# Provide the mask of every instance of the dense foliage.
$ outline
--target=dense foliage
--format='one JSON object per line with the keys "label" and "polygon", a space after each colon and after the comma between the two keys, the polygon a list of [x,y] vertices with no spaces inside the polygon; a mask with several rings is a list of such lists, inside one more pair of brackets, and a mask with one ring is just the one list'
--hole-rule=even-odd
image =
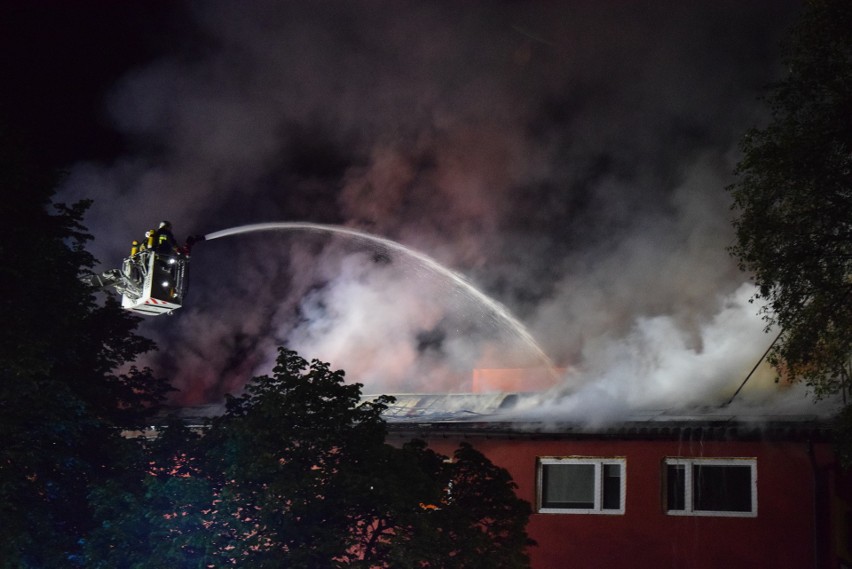
{"label": "dense foliage", "polygon": [[[517,497],[509,474],[468,445],[459,447],[452,459],[435,453],[416,440],[398,449],[385,443],[385,424],[380,415],[389,399],[361,402],[360,384],[345,384],[343,373],[315,360],[309,364],[292,351],[281,350],[273,375],[253,378],[242,396],[228,399],[226,413],[212,420],[202,434],[189,432],[181,423],[173,423],[148,447],[152,462],[140,485],[108,488],[99,496],[106,524],[90,540],[88,561],[92,567],[269,567],[519,568],[528,566],[526,525],[531,506]],[[133,547],[124,545],[132,535]]]}
{"label": "dense foliage", "polygon": [[95,263],[83,246],[90,237],[81,223],[86,203],[67,206],[51,204],[55,180],[27,162],[15,146],[5,141],[0,143],[0,179],[4,197],[0,242],[0,318],[4,324],[0,331],[0,549],[0,567],[16,568],[77,566],[84,536],[98,524],[89,497],[92,490],[108,480],[121,481],[128,460],[133,460],[133,442],[120,436],[121,429],[136,426],[154,411],[169,387],[146,371],[127,366],[140,354],[154,346],[134,333],[137,322],[111,300],[99,307],[91,290],[81,279]]}
{"label": "dense foliage", "polygon": [[737,242],[732,251],[744,269],[753,272],[760,299],[766,300],[766,319],[781,333],[770,357],[786,376],[808,382],[820,396],[850,389],[850,356],[852,352],[852,4],[847,0],[810,0],[799,23],[793,30],[785,52],[786,77],[774,86],[767,97],[772,119],[766,127],[752,129],[742,141],[743,157],[737,168],[737,181],[729,188],[735,201]]}

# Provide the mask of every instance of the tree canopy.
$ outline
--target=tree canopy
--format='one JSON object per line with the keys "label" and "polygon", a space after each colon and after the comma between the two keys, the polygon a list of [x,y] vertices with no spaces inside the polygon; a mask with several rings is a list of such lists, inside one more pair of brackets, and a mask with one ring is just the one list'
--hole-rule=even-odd
{"label": "tree canopy", "polygon": [[94,260],[84,247],[90,237],[82,223],[86,202],[69,206],[51,203],[56,178],[31,164],[13,140],[0,137],[0,183],[4,197],[0,242],[0,314],[4,325],[0,334],[0,525],[0,567],[18,568],[75,566],[80,557],[82,538],[97,524],[89,497],[91,491],[107,479],[120,480],[133,443],[120,436],[120,429],[136,426],[155,410],[169,388],[165,382],[131,365],[137,355],[153,348],[153,344],[135,333],[137,322],[112,299],[99,306],[92,291],[80,278],[93,268]]}
{"label": "tree canopy", "polygon": [[[150,465],[140,485],[106,488],[99,498],[106,524],[92,535],[87,560],[91,567],[269,567],[528,568],[526,524],[531,512],[530,505],[516,496],[510,475],[467,444],[460,446],[451,458],[436,453],[417,440],[398,448],[385,443],[386,427],[381,415],[390,398],[362,401],[360,384],[345,384],[344,374],[317,360],[308,363],[294,352],[282,348],[272,375],[252,378],[243,395],[229,398],[224,414],[211,420],[200,434],[187,431],[179,422],[171,425],[149,447]],[[134,536],[135,547],[123,546],[128,535]]]}
{"label": "tree canopy", "polygon": [[793,29],[784,48],[785,77],[772,87],[766,98],[772,116],[767,126],[750,130],[741,142],[743,156],[736,169],[737,180],[729,188],[734,200],[736,243],[731,249],[742,269],[752,272],[758,289],[757,298],[766,302],[764,316],[779,335],[770,357],[788,378],[803,380],[814,387],[818,396],[849,390],[852,347],[852,4],[846,0],[809,0],[798,24]]}

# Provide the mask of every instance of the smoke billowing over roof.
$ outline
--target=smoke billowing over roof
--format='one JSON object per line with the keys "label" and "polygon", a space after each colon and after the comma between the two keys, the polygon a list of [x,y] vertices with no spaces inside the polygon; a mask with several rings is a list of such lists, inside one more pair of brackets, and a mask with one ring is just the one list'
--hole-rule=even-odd
{"label": "smoke billowing over roof", "polygon": [[[793,3],[598,3],[428,2],[286,3],[195,3],[188,28],[168,55],[127,72],[106,96],[107,115],[132,149],[111,163],[77,163],[59,199],[95,198],[88,223],[96,238],[95,253],[107,266],[119,262],[130,242],[162,218],[171,220],[179,237],[259,222],[300,221],[340,225],[393,239],[461,274],[518,318],[557,367],[564,370],[547,401],[563,401],[567,410],[710,402],[730,396],[772,340],[748,299],[754,292],[725,249],[733,240],[726,186],[737,157],[736,144],[746,128],[762,119],[759,90],[779,75],[777,41],[795,15]],[[200,244],[193,253],[191,295],[176,317],[145,322],[142,331],[159,339],[161,351],[145,362],[173,377],[186,404],[217,400],[255,374],[268,373],[280,344],[345,369],[350,380],[365,383],[365,392],[465,392],[474,368],[541,367],[543,359],[487,308],[405,253],[334,235],[281,231],[244,234]]]}

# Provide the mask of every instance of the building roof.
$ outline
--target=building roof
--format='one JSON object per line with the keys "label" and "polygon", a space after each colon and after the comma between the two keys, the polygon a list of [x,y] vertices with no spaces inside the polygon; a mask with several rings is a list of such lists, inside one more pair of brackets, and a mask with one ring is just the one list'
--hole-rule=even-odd
{"label": "building roof", "polygon": [[[535,393],[419,393],[393,394],[395,400],[384,413],[389,432],[395,435],[422,438],[442,436],[521,438],[653,439],[716,440],[829,440],[833,432],[830,416],[818,413],[815,407],[812,413],[784,412],[764,407],[748,407],[708,406],[672,409],[632,411],[626,416],[602,418],[593,422],[575,420],[568,416],[538,415],[534,408],[525,408],[524,403],[540,395]],[[190,424],[200,425],[207,418],[223,413],[223,405],[207,405],[179,410],[179,415]],[[379,395],[363,395],[362,400],[371,402]]]}
{"label": "building roof", "polygon": [[[633,411],[626,416],[591,422],[573,420],[568,417],[537,417],[534,412],[516,412],[526,398],[533,398],[536,394],[512,393],[398,394],[384,415],[390,432],[410,436],[471,436],[647,439],[660,438],[679,438],[711,440],[777,439],[826,440],[831,437],[832,427],[830,419],[816,413],[775,413],[764,408],[696,407],[676,409]],[[364,400],[372,400],[373,396],[365,396]]]}

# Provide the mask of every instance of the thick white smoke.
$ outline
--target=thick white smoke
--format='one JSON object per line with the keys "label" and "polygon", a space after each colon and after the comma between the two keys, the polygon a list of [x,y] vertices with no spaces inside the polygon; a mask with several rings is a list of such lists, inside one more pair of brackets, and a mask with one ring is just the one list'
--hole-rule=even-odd
{"label": "thick white smoke", "polygon": [[[527,407],[534,405],[537,413],[552,417],[568,416],[592,422],[604,422],[636,410],[656,410],[698,405],[707,406],[721,405],[729,400],[756,362],[756,338],[763,338],[765,350],[772,341],[762,334],[762,321],[753,317],[754,307],[748,302],[754,292],[747,283],[725,299],[720,298],[717,312],[693,331],[688,331],[672,316],[641,317],[635,320],[625,335],[616,336],[605,334],[594,337],[584,347],[582,356],[583,366],[568,373],[559,387],[527,403]],[[772,374],[762,370],[751,382],[750,389],[743,397],[751,395],[759,383],[762,391],[773,385]]]}
{"label": "thick white smoke", "polygon": [[[174,55],[130,72],[108,94],[108,113],[133,150],[112,164],[78,164],[59,199],[96,198],[88,223],[97,238],[95,251],[106,267],[116,264],[136,237],[162,218],[171,220],[179,234],[203,233],[256,222],[299,221],[341,224],[399,241],[468,276],[480,289],[512,309],[558,366],[575,369],[554,392],[560,410],[576,412],[594,399],[606,415],[637,406],[713,402],[740,382],[771,341],[751,304],[747,280],[724,250],[733,240],[725,186],[736,161],[736,141],[761,115],[758,90],[777,74],[777,40],[794,15],[792,3],[613,6],[597,3],[267,3],[207,2],[193,6],[193,28],[175,42]],[[199,244],[192,261],[192,294],[176,317],[146,322],[142,329],[161,341],[161,352],[147,362],[173,377],[185,402],[214,401],[253,375],[268,372],[278,344],[341,367],[369,391],[464,391],[470,388],[471,368],[541,366],[541,359],[481,307],[409,258],[338,238],[289,232],[245,235]]]}

